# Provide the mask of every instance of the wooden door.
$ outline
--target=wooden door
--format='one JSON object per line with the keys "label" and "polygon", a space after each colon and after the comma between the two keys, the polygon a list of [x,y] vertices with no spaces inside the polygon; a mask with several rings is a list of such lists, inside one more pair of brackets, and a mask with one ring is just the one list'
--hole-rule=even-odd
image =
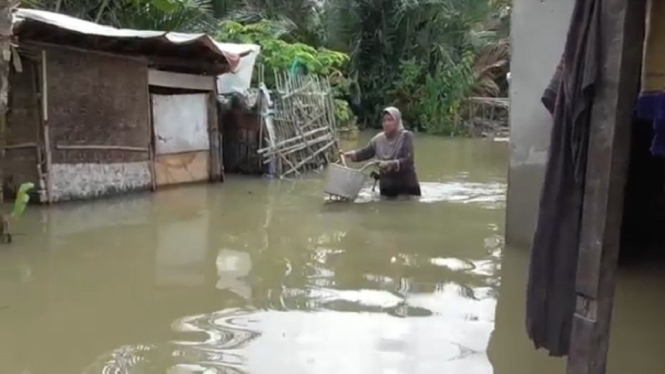
{"label": "wooden door", "polygon": [[155,161],[155,178],[157,187],[178,184],[205,181],[209,180],[210,144],[208,125],[207,93],[199,94],[165,95],[151,94],[152,105]]}

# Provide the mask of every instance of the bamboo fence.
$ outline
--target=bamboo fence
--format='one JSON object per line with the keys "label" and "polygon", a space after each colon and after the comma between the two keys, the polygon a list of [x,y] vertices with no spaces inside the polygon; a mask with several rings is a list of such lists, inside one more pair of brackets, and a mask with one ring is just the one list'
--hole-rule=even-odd
{"label": "bamboo fence", "polygon": [[308,171],[319,169],[335,159],[338,152],[334,101],[330,85],[327,79],[315,76],[283,74],[276,74],[275,81],[276,89],[270,93],[265,89],[262,90],[264,96],[271,95],[263,100],[266,106],[264,111],[261,135],[262,144],[258,152],[261,156],[264,164],[271,164],[271,174],[281,177],[297,176]]}

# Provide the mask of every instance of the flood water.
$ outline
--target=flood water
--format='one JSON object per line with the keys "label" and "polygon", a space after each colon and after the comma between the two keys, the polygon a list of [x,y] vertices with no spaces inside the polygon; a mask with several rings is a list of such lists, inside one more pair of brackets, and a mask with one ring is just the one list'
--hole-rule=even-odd
{"label": "flood water", "polygon": [[[564,373],[565,362],[534,351],[524,332],[524,295],[528,258],[526,249],[503,248],[503,236],[508,143],[479,140],[451,140],[420,136],[416,138],[417,165],[425,196],[417,201],[378,201],[368,189],[355,204],[323,204],[321,175],[292,181],[230,176],[225,184],[195,186],[84,203],[65,204],[46,208],[31,207],[15,228],[15,243],[0,248],[0,373],[79,373],[90,374],[185,373],[384,374],[403,373],[503,374]],[[646,265],[623,270],[617,296],[609,373],[663,373],[665,358],[660,351],[665,342],[665,280],[660,267]]]}

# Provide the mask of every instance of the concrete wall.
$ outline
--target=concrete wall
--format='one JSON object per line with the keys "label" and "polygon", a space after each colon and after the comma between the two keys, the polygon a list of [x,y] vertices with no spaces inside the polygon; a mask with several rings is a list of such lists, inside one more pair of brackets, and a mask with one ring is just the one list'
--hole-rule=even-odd
{"label": "concrete wall", "polygon": [[537,215],[540,191],[542,183],[549,144],[551,117],[541,104],[540,99],[553,73],[562,53],[575,0],[514,0],[513,4],[511,25],[512,41],[511,80],[510,97],[511,101],[510,126],[510,161],[506,231],[506,243],[515,246],[526,246],[530,245]]}
{"label": "concrete wall", "polygon": [[152,177],[149,161],[138,161],[140,162],[109,163],[52,164],[50,172],[52,189],[52,202],[59,202],[72,200],[89,199],[131,191],[148,190],[152,185]]}

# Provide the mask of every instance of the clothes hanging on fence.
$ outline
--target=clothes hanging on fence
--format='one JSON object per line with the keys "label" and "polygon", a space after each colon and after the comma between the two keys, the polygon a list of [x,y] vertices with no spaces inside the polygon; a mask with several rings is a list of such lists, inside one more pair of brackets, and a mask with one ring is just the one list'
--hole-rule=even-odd
{"label": "clothes hanging on fence", "polygon": [[549,155],[543,187],[541,193],[540,208],[532,246],[527,295],[526,325],[528,334],[537,348],[546,348],[552,356],[563,356],[568,354],[575,301],[575,284],[579,239],[589,137],[590,113],[595,95],[594,89],[598,78],[600,0],[577,0],[574,9],[562,59],[553,78],[542,99],[543,103],[553,115],[553,122]]}

